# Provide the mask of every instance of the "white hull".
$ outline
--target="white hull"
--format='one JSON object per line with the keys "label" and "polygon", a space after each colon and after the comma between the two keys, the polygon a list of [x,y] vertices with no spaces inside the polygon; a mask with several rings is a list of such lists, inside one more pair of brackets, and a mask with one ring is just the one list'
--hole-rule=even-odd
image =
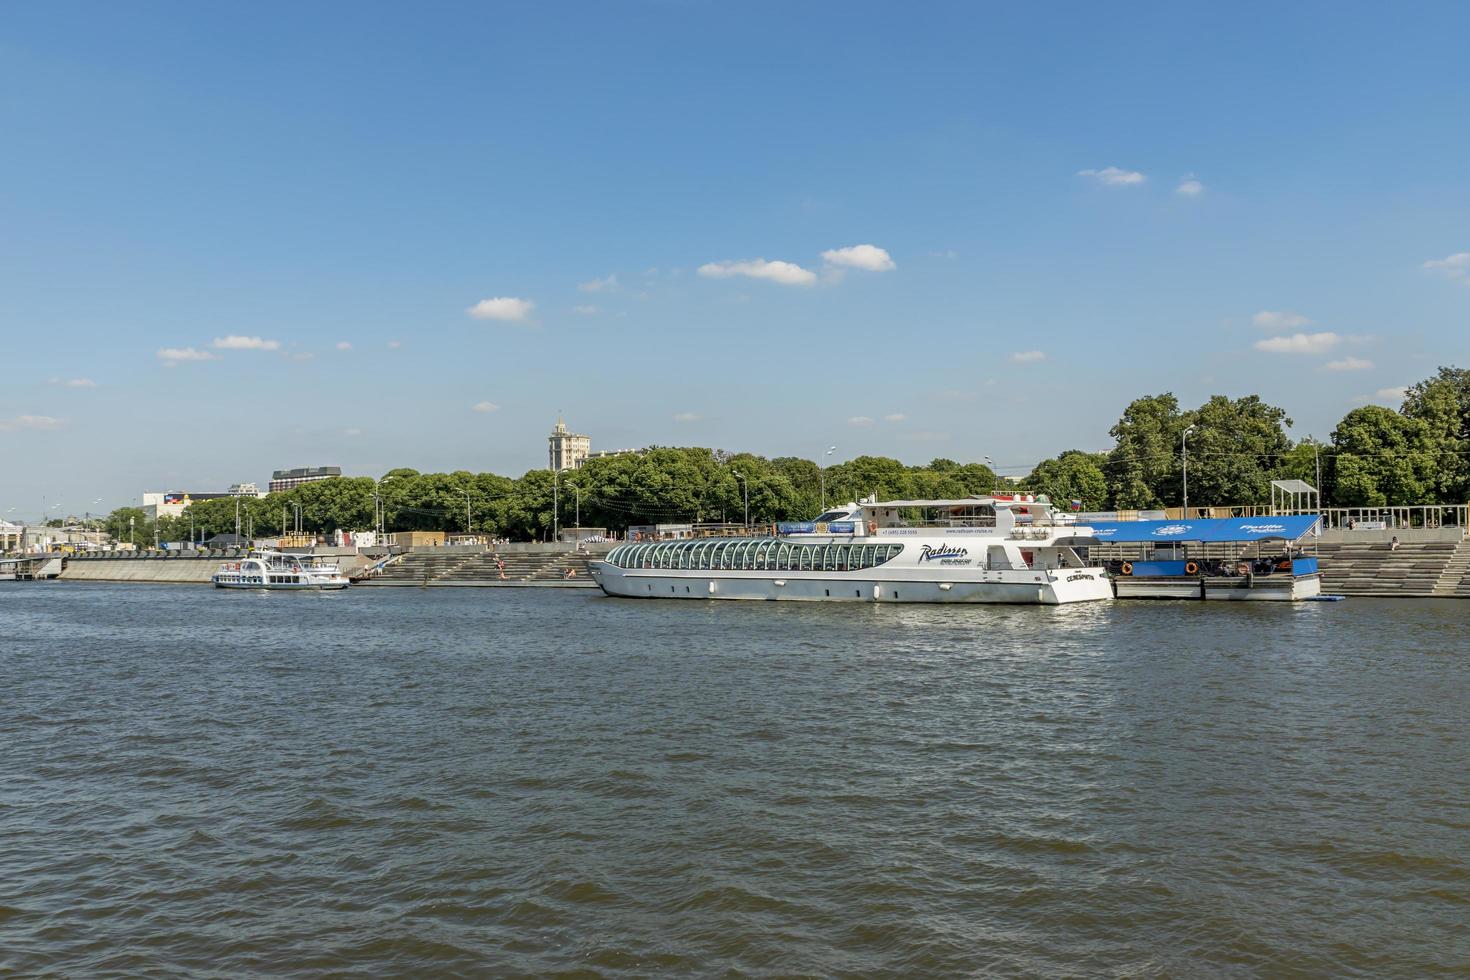
{"label": "white hull", "polygon": [[218,588],[233,589],[243,589],[263,591],[309,591],[338,590],[347,588],[351,582],[344,578],[339,581],[332,580],[319,582],[283,584],[279,583],[239,582],[231,582],[214,580],[213,584]]}
{"label": "white hull", "polygon": [[777,578],[763,573],[733,570],[690,574],[674,570],[622,569],[600,562],[593,565],[594,578],[608,596],[671,599],[730,599],[776,601],[834,601],[884,603],[962,603],[1057,604],[1112,599],[1110,582],[1101,568],[1062,569],[1049,571],[975,571],[963,577],[899,578],[860,572],[831,574],[811,573],[788,573]]}

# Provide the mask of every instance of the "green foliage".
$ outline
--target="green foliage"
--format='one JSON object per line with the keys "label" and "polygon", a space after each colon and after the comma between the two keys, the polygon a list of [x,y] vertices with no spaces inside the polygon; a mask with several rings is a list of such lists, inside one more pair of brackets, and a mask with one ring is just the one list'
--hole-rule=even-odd
{"label": "green foliage", "polygon": [[1108,496],[1115,507],[1123,509],[1157,508],[1178,500],[1180,495],[1180,436],[1188,421],[1180,411],[1177,398],[1171,393],[1138,398],[1128,405],[1119,421],[1109,432],[1116,442],[1107,462]]}
{"label": "green foliage", "polygon": [[1071,500],[1081,500],[1081,509],[1091,511],[1104,510],[1109,501],[1107,483],[1103,467],[1107,459],[1106,454],[1069,450],[1052,459],[1046,460],[1039,464],[1026,480],[1024,486],[1027,491],[1047,494],[1058,508],[1066,510]]}
{"label": "green foliage", "polygon": [[1248,504],[1266,502],[1270,497],[1269,483],[1292,444],[1285,431],[1292,423],[1283,409],[1267,404],[1255,395],[1234,399],[1216,395],[1189,416],[1195,428],[1189,435],[1189,477],[1191,500],[1204,503]]}
{"label": "green foliage", "polygon": [[1419,504],[1433,499],[1437,472],[1435,434],[1424,420],[1407,416],[1381,406],[1367,406],[1350,411],[1333,432],[1335,456],[1335,483],[1332,500],[1338,506],[1366,506]]}

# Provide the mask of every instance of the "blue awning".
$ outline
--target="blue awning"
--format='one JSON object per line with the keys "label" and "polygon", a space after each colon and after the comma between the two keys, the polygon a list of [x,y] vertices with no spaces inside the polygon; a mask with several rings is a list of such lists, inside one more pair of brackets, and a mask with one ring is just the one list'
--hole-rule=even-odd
{"label": "blue awning", "polygon": [[1103,521],[1089,524],[1099,541],[1132,543],[1147,542],[1245,542],[1276,539],[1294,541],[1310,532],[1319,519],[1319,515],[1297,515],[1246,518],[1200,519],[1173,521]]}

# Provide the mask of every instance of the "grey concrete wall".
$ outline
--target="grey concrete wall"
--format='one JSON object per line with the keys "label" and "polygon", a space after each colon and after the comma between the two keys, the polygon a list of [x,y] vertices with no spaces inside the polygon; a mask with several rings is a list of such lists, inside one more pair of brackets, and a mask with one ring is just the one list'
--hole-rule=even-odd
{"label": "grey concrete wall", "polygon": [[[1456,527],[1443,528],[1411,528],[1376,530],[1327,529],[1318,540],[1323,543],[1342,544],[1362,544],[1389,543],[1396,536],[1403,543],[1458,542],[1464,538],[1463,529]],[[1307,537],[1302,539],[1302,544],[1309,546],[1313,538]]]}
{"label": "grey concrete wall", "polygon": [[218,558],[181,558],[89,559],[68,561],[60,577],[64,581],[106,581],[172,583],[207,583],[223,561]]}

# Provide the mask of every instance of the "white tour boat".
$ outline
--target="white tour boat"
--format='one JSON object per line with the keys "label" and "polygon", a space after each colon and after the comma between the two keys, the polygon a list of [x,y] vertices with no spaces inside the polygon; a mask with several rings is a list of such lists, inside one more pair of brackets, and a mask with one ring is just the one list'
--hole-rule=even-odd
{"label": "white tour boat", "polygon": [[283,590],[329,590],[347,588],[350,580],[342,573],[339,564],[324,561],[314,556],[267,551],[253,553],[248,557],[222,564],[211,580],[217,588]]}
{"label": "white tour boat", "polygon": [[607,595],[652,598],[698,598],[878,602],[1057,604],[1113,598],[1107,571],[1088,560],[1087,547],[1098,543],[1091,531],[1053,509],[1046,497],[1026,494],[997,494],[963,499],[864,501],[829,511],[813,522],[778,524],[770,536],[694,538],[622,544],[592,566],[593,577]]}

